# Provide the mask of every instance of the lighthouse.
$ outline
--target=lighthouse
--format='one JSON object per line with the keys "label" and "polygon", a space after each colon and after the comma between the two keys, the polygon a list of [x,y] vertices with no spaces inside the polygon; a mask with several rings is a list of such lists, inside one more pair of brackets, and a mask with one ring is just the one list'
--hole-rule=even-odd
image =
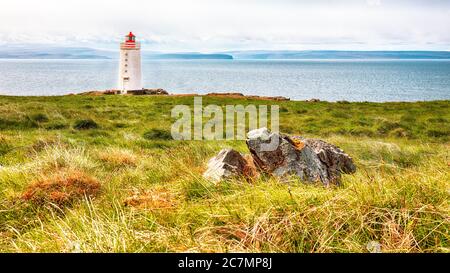
{"label": "lighthouse", "polygon": [[119,79],[119,83],[118,83],[121,94],[125,94],[130,91],[142,90],[142,81],[141,62],[140,43],[136,42],[136,36],[131,32],[125,36],[125,41],[120,44],[120,56]]}

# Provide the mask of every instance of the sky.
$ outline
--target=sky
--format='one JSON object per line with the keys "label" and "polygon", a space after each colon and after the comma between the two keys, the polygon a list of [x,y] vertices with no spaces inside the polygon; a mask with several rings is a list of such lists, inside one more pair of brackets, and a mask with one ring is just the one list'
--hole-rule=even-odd
{"label": "sky", "polygon": [[62,46],[79,46],[105,49],[116,48],[118,44],[129,31],[133,31],[146,50],[169,52],[213,52],[237,50],[450,50],[450,0],[316,0],[312,1],[290,0],[140,0],[0,0],[0,45],[21,45],[38,44]]}

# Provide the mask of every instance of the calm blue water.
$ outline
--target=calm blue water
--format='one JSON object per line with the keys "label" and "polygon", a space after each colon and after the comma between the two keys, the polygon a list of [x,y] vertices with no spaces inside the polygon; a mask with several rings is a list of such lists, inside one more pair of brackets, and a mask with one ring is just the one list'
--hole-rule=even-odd
{"label": "calm blue water", "polygon": [[[149,88],[162,88],[172,93],[239,92],[250,95],[283,96],[298,100],[314,98],[331,101],[341,100],[356,101],[406,101],[450,99],[450,60],[274,60],[144,60],[143,65],[144,87]],[[0,60],[0,94],[15,95],[56,95],[95,90],[113,89],[116,87],[118,64],[118,60]]]}

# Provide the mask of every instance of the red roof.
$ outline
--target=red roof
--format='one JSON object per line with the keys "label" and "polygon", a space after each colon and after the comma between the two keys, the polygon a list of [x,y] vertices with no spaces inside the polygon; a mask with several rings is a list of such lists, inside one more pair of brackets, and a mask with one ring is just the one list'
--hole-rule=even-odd
{"label": "red roof", "polygon": [[128,43],[128,41],[131,42],[133,41],[133,37],[135,37],[135,35],[130,31],[128,35],[125,37],[128,37],[127,41]]}

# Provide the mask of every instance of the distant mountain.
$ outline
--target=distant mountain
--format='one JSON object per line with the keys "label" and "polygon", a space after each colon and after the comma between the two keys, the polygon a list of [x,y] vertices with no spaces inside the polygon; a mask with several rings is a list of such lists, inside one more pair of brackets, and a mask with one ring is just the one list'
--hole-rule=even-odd
{"label": "distant mountain", "polygon": [[[450,51],[335,51],[331,50],[321,51],[290,51],[286,50],[276,51],[265,50],[243,51],[232,51],[212,53],[185,52],[175,53],[167,53],[142,50],[142,57],[144,59],[211,59],[229,60],[234,59],[262,59],[266,60],[277,59],[450,59]],[[96,49],[84,47],[62,47],[42,45],[10,46],[3,45],[0,49],[0,58],[21,59],[117,59],[119,56],[118,50],[112,50]]]}
{"label": "distant mountain", "polygon": [[259,51],[237,51],[223,52],[232,55],[236,59],[450,59],[450,51],[334,51],[330,50],[324,51],[267,51],[261,50]]}
{"label": "distant mountain", "polygon": [[[118,50],[104,50],[81,47],[59,47],[39,45],[30,45],[26,46],[5,46],[0,49],[0,58],[17,59],[116,59],[120,56]],[[165,53],[149,51],[142,51],[142,58],[145,59],[234,59],[230,54],[206,54],[194,52],[172,53]]]}
{"label": "distant mountain", "polygon": [[229,60],[233,59],[233,56],[228,54],[214,54],[192,53],[177,53],[163,54],[147,53],[143,52],[143,58],[146,59],[222,59]]}
{"label": "distant mountain", "polygon": [[34,45],[29,46],[3,46],[0,50],[0,58],[21,59],[108,59],[113,58],[113,56],[117,54],[113,51],[101,50],[89,48],[81,47],[58,47],[52,46]]}

